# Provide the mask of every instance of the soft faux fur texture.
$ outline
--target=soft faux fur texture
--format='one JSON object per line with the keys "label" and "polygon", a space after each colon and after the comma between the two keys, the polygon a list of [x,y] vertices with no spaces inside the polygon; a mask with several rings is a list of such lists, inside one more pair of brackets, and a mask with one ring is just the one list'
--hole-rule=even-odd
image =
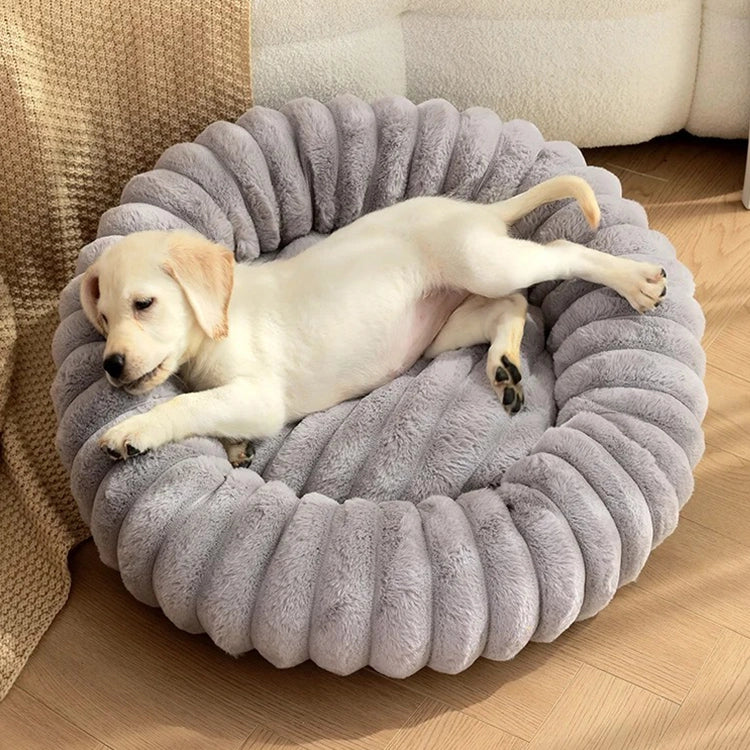
{"label": "soft faux fur texture", "polygon": [[643,208],[621,197],[619,181],[607,171],[586,166],[580,152],[568,142],[545,142],[535,126],[523,121],[502,122],[494,112],[478,108],[460,112],[441,99],[416,106],[403,98],[383,98],[372,105],[346,95],[327,104],[299,98],[278,111],[256,106],[234,123],[215,122],[194,141],[168,148],[152,171],[134,177],[123,190],[122,203],[103,214],[97,239],[81,251],[78,273],[119,236],[138,230],[191,227],[233,250],[241,263],[272,260],[275,252],[292,253],[362,214],[414,195],[443,193],[474,201],[501,200],[561,172],[582,175],[595,189],[602,208],[601,228],[592,232],[572,201],[546,205],[514,225],[516,234],[543,242],[564,238],[642,260],[657,259],[669,276],[669,293],[657,311],[640,316],[615,292],[579,281],[540,285],[530,290],[530,309],[523,350],[527,407],[510,419],[483,376],[484,346],[455,352],[424,362],[367,396],[312,415],[258,446],[252,469],[232,469],[218,441],[196,437],[129,461],[112,463],[97,446],[104,428],[181,390],[176,378],[144,397],[130,396],[107,385],[101,368],[102,341],[80,311],[77,276],[62,293],[53,357],[59,369],[52,391],[59,419],[58,449],[71,474],[72,490],[105,563],[120,570],[124,583],[139,600],[161,608],[178,627],[206,633],[231,655],[255,649],[279,667],[309,660],[343,675],[368,665],[388,675],[404,677],[427,665],[442,672],[459,672],[480,656],[509,660],[530,640],[551,641],[578,619],[590,617],[607,604],[618,587],[636,579],[651,549],[672,532],[693,487],[692,470],[703,451],[701,421],[705,413],[703,315],[693,296],[693,280],[665,237],[649,229]]}

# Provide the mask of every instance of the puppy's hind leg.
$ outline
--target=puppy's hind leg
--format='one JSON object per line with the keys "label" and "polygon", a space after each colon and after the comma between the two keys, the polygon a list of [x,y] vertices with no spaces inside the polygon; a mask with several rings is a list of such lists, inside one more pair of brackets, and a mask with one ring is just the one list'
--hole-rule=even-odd
{"label": "puppy's hind leg", "polygon": [[514,414],[519,411],[524,402],[521,370],[520,349],[525,323],[527,303],[523,295],[517,293],[498,299],[491,299],[475,295],[471,296],[455,310],[425,353],[425,357],[432,358],[445,351],[481,343],[490,343],[486,368],[487,376],[507,412]]}
{"label": "puppy's hind leg", "polygon": [[488,343],[490,339],[486,324],[488,305],[498,301],[477,295],[469,295],[452,313],[424,354],[425,358],[433,358],[444,352],[481,343]]}
{"label": "puppy's hind leg", "polygon": [[609,287],[626,299],[635,310],[642,313],[658,307],[667,292],[666,273],[660,265],[611,255],[565,240],[556,240],[545,246],[560,255],[559,262],[567,266],[567,273],[559,275],[559,278],[577,277]]}
{"label": "puppy's hind leg", "polygon": [[639,312],[645,312],[659,306],[661,299],[666,293],[666,273],[660,265],[612,255],[565,240],[557,240],[545,245],[513,238],[501,238],[496,243],[496,251],[494,256],[483,243],[472,249],[475,254],[462,270],[466,278],[461,287],[473,292],[490,296],[505,296],[511,290],[522,289],[543,281],[578,278],[612,288],[628,301]]}
{"label": "puppy's hind leg", "polygon": [[476,295],[493,298],[505,297],[513,292],[544,281],[578,278],[610,287],[619,293],[639,312],[645,312],[658,306],[666,291],[666,274],[659,265],[611,255],[573,242],[559,240],[543,245],[530,241],[503,236],[480,229],[474,231],[460,246],[442,254],[439,267],[439,282],[442,286],[464,289]]}
{"label": "puppy's hind leg", "polygon": [[486,323],[490,332],[490,346],[487,357],[486,373],[489,380],[507,412],[513,415],[520,410],[524,402],[521,368],[520,351],[526,319],[527,303],[523,295],[517,293],[496,301],[497,305],[491,306]]}

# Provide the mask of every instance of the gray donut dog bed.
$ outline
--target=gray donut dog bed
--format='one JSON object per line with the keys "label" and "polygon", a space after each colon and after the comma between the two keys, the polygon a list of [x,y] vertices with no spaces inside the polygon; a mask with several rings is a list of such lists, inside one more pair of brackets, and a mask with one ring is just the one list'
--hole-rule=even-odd
{"label": "gray donut dog bed", "polygon": [[240,262],[263,262],[301,249],[360,215],[411,196],[441,194],[483,202],[501,200],[559,173],[580,174],[594,187],[602,207],[602,227],[592,232],[572,200],[545,205],[514,225],[515,234],[542,242],[565,238],[618,255],[658,261],[669,275],[669,293],[658,310],[641,316],[613,291],[577,280],[532,287],[523,354],[526,406],[516,417],[507,416],[484,375],[485,347],[468,348],[424,362],[365,397],[312,415],[257,446],[252,468],[232,469],[218,440],[197,437],[124,462],[113,463],[97,445],[104,428],[182,390],[176,377],[141,398],[111,388],[102,375],[103,342],[80,310],[78,277],[63,290],[53,353],[58,372],[51,391],[59,420],[57,447],[71,477],[73,494],[105,563],[119,570],[126,587],[138,600],[161,608],[177,626],[191,632],[204,632],[231,655],[256,649],[275,665],[287,667],[307,660],[344,675],[368,665],[389,676],[405,677],[426,665],[450,674],[465,669],[480,656],[501,660],[512,658],[529,640],[551,641],[577,620],[591,617],[608,603],[618,587],[636,579],[650,551],[671,533],[693,488],[692,470],[703,452],[701,422],[706,410],[702,310],[693,298],[694,282],[665,237],[649,229],[643,208],[623,198],[614,175],[587,165],[571,143],[548,142],[526,121],[503,122],[486,108],[460,112],[442,99],[415,105],[402,98],[385,98],[370,105],[346,95],[325,105],[309,99],[293,100],[280,111],[254,106],[236,122],[212,123],[192,142],[169,147],[152,171],[134,177],[123,190],[121,204],[102,216],[97,239],[80,252],[78,274],[120,236],[139,230],[193,228],[233,250]]}

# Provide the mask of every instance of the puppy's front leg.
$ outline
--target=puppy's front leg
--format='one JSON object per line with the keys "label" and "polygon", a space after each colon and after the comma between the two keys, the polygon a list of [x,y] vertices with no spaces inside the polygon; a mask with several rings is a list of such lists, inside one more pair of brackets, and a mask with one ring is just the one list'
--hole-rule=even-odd
{"label": "puppy's front leg", "polygon": [[135,456],[170,442],[174,442],[193,436],[209,436],[221,438],[238,438],[255,439],[273,435],[283,427],[286,417],[281,390],[270,384],[242,379],[213,389],[180,395],[142,414],[133,416],[106,431],[100,441],[102,448],[114,459],[124,459]]}

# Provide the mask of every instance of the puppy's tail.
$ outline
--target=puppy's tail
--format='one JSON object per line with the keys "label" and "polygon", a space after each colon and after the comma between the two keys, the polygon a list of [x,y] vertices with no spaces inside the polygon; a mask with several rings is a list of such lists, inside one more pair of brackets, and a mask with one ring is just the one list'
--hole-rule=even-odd
{"label": "puppy's tail", "polygon": [[504,201],[494,204],[500,213],[501,218],[508,224],[512,224],[536,208],[548,202],[571,197],[577,201],[581,208],[586,219],[592,228],[596,229],[600,220],[600,210],[593,190],[585,180],[579,177],[570,175],[562,175],[550,179],[537,185],[522,193]]}

